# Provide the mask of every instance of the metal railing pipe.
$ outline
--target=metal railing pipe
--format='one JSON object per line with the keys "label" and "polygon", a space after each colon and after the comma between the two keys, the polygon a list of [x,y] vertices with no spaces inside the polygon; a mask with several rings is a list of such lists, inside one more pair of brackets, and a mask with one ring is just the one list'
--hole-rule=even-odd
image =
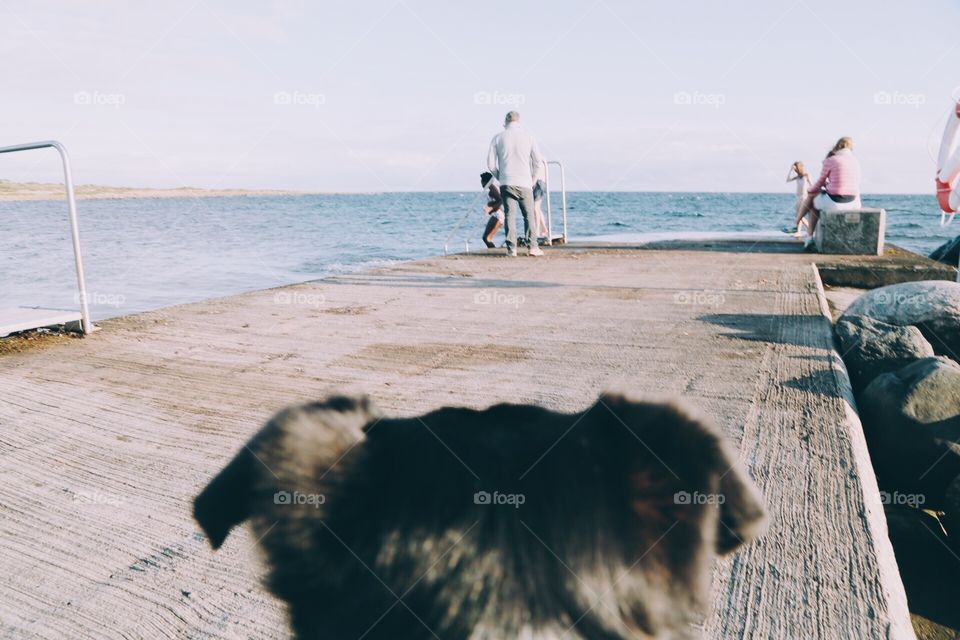
{"label": "metal railing pipe", "polygon": [[81,324],[83,333],[87,334],[93,331],[93,327],[89,312],[87,293],[79,237],[79,228],[76,207],[76,202],[69,156],[66,149],[60,142],[53,140],[36,142],[0,147],[0,154],[47,148],[53,148],[57,150],[61,158],[63,169],[71,232],[81,312]]}

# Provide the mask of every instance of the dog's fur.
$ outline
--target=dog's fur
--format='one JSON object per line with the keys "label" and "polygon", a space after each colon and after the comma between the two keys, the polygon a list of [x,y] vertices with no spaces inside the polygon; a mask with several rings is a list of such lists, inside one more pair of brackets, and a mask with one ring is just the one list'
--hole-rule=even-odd
{"label": "dog's fur", "polygon": [[[713,559],[756,537],[764,524],[763,508],[751,482],[739,469],[712,425],[675,404],[637,401],[608,394],[581,414],[561,414],[533,406],[501,404],[482,411],[448,407],[410,420],[381,418],[366,398],[337,397],[278,413],[195,500],[195,516],[216,550],[234,526],[250,518],[269,565],[269,589],[288,604],[292,627],[299,638],[370,640],[559,638],[609,640],[643,637],[687,637],[705,610]],[[475,503],[477,491],[523,494],[523,505]],[[323,494],[324,504],[276,504],[275,493]],[[724,498],[678,505],[673,495],[681,491]]]}

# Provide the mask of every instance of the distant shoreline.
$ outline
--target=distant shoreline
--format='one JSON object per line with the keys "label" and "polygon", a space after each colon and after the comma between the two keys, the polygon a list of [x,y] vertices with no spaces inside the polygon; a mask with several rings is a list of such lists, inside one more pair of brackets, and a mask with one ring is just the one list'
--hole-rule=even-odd
{"label": "distant shoreline", "polygon": [[[115,187],[83,184],[74,186],[77,199],[111,199],[200,197],[281,196],[318,195],[310,192],[268,189],[208,189],[192,187],[158,188]],[[0,202],[60,200],[65,197],[64,185],[55,183],[20,183],[0,180]]]}
{"label": "distant shoreline", "polygon": [[[233,197],[310,196],[365,195],[439,193],[461,194],[470,193],[472,189],[453,189],[400,191],[305,191],[274,189],[244,189],[240,188],[214,189],[194,187],[161,188],[139,187],[123,187],[84,184],[75,186],[76,198],[87,200],[105,199]],[[0,202],[62,200],[65,196],[63,183],[12,182],[0,179]],[[659,190],[602,190],[568,190],[568,194],[578,193],[585,194],[616,193],[695,195],[776,195],[793,196],[786,191],[681,191]],[[871,193],[869,197],[878,198],[890,196],[926,196],[934,199],[930,193]]]}

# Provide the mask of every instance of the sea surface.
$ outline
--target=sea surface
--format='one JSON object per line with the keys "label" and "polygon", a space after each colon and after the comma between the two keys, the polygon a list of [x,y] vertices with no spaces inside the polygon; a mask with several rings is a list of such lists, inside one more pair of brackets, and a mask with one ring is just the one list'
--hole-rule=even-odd
{"label": "sea surface", "polygon": [[[84,200],[77,202],[91,314],[99,319],[313,279],[443,253],[446,244],[452,252],[481,248],[483,193],[442,192],[250,197]],[[577,192],[568,194],[568,222],[571,239],[613,235],[641,239],[647,234],[706,232],[775,232],[793,221],[791,194]],[[76,309],[77,296],[70,236],[65,201],[0,202],[0,307],[33,306]],[[960,222],[941,228],[939,210],[933,196],[883,195],[863,198],[865,206],[884,207],[888,213],[887,241],[925,255],[960,232]],[[555,231],[559,226],[559,193],[553,194]]]}

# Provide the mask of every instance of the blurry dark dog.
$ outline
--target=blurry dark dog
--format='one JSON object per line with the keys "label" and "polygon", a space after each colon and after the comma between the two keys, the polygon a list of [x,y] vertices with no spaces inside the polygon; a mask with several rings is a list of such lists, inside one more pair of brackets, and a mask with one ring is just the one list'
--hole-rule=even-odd
{"label": "blurry dark dog", "polygon": [[636,401],[608,394],[583,413],[563,414],[532,406],[501,404],[482,411],[447,407],[414,419],[381,418],[366,398],[337,397],[278,413],[195,500],[195,516],[216,550],[234,526],[249,519],[269,564],[269,590],[288,603],[292,627],[299,638],[394,640],[431,639],[612,639],[647,637],[688,637],[706,609],[713,559],[756,537],[764,524],[763,508],[750,480],[739,469],[713,427],[676,405]]}

